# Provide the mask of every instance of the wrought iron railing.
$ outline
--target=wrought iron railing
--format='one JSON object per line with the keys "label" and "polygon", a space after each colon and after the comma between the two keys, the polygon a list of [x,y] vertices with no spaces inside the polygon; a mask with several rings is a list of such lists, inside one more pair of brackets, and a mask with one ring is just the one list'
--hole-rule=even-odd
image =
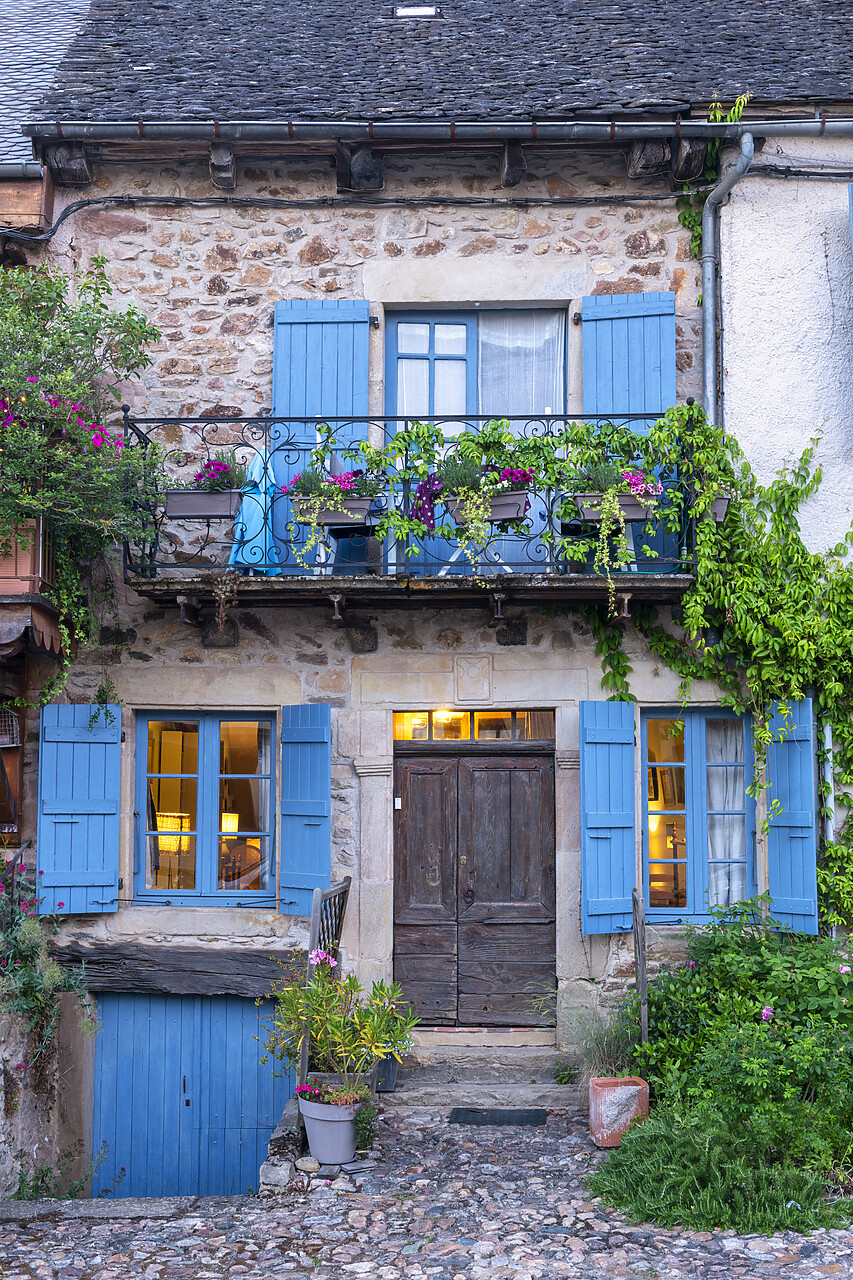
{"label": "wrought iron railing", "polygon": [[[332,461],[340,472],[357,466],[346,453],[364,439],[380,448],[416,423],[410,418],[155,417],[135,418],[125,411],[125,434],[131,446],[146,448],[157,444],[164,455],[167,472],[185,483],[220,450],[232,451],[251,477],[226,518],[185,518],[168,516],[164,493],[154,489],[142,500],[149,509],[153,535],[145,545],[125,545],[125,572],[128,577],[193,579],[232,568],[246,574],[286,576],[378,575],[412,578],[470,574],[594,574],[593,529],[576,513],[563,488],[542,488],[535,479],[529,489],[530,508],[522,532],[497,524],[473,556],[464,535],[452,537],[449,518],[442,515],[436,535],[399,534],[381,527],[390,510],[410,513],[416,486],[405,455],[387,472],[385,490],[374,500],[362,525],[328,525],[313,542],[293,517],[292,501],[281,486],[308,466],[322,434],[333,440]],[[684,492],[677,522],[628,525],[629,559],[615,572],[665,575],[692,573],[695,554],[695,528],[689,494]],[[621,427],[641,432],[648,428],[649,416],[636,414],[618,417],[570,419],[564,416],[509,417],[505,420],[518,438],[563,435],[571,421],[606,429]],[[484,429],[495,417],[430,418],[449,439]],[[666,490],[683,489],[678,472],[659,474]]]}

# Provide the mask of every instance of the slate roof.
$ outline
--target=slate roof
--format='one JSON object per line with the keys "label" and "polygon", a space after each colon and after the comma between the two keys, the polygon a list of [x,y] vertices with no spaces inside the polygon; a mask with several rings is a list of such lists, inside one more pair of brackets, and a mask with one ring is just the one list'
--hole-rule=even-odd
{"label": "slate roof", "polygon": [[[764,104],[853,99],[853,7],[842,0],[539,0],[442,0],[440,20],[396,20],[389,0],[92,0],[88,18],[33,119],[110,121],[157,120],[322,120],[403,118],[477,120],[562,118],[587,112],[632,113],[656,107],[668,110],[707,100],[717,91],[727,102],[746,89]],[[40,0],[23,0],[38,9]]]}
{"label": "slate roof", "polygon": [[0,161],[32,162],[32,143],[20,133],[20,124],[32,111],[42,97],[69,43],[78,30],[89,5],[89,0],[9,0],[0,31]]}

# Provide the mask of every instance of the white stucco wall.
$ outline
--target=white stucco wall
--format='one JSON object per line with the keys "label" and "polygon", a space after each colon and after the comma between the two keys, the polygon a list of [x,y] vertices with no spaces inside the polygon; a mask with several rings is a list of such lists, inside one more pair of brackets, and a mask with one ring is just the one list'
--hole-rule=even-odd
{"label": "white stucco wall", "polygon": [[825,470],[820,492],[804,509],[801,525],[808,547],[819,551],[836,543],[853,523],[853,267],[847,183],[823,180],[762,177],[761,168],[773,164],[802,168],[853,167],[853,140],[778,140],[770,139],[756,156],[751,172],[738,185],[720,215],[723,426],[738,439],[761,480],[768,481],[787,458],[798,455],[814,434],[822,436],[817,455]]}

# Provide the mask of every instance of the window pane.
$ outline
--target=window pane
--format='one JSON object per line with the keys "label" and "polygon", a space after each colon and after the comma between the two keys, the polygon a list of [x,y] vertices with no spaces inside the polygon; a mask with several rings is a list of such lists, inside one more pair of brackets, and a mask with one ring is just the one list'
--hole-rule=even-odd
{"label": "window pane", "polygon": [[744,735],[743,724],[737,719],[708,719],[706,723],[706,744],[707,760],[709,764],[721,762],[729,763],[733,762],[744,763]]}
{"label": "window pane", "polygon": [[198,722],[149,721],[148,732],[148,774],[197,774],[198,754]]}
{"label": "window pane", "polygon": [[649,816],[649,860],[684,860],[686,856],[686,827],[684,817],[675,815],[661,816],[653,814]]}
{"label": "window pane", "polygon": [[649,719],[647,723],[647,744],[648,760],[655,763],[666,762],[684,762],[684,721],[671,719]]}
{"label": "window pane", "polygon": [[436,323],[434,331],[435,355],[466,355],[466,344],[467,330],[465,325],[446,324]]}
{"label": "window pane", "polygon": [[439,741],[456,740],[466,740],[470,737],[469,724],[469,714],[443,710],[433,711],[433,740]]}
{"label": "window pane", "polygon": [[731,816],[708,815],[708,860],[746,860],[746,833],[745,818],[741,816]]}
{"label": "window pane", "polygon": [[464,415],[467,409],[466,396],[466,362],[458,360],[436,360],[434,367],[434,412],[436,416]]}
{"label": "window pane", "polygon": [[235,891],[268,891],[271,887],[269,847],[268,836],[242,838],[220,838],[219,845],[217,889]]}
{"label": "window pane", "polygon": [[555,714],[553,710],[535,710],[516,712],[516,738],[524,740],[553,740],[555,736]]}
{"label": "window pane", "polygon": [[197,822],[197,780],[193,778],[149,778],[146,819],[146,831],[195,831]]}
{"label": "window pane", "polygon": [[429,413],[429,360],[402,359],[398,361],[397,382],[397,414],[401,417],[426,417]]}
{"label": "window pane", "polygon": [[[146,889],[195,890],[196,835],[186,835],[179,830],[166,834],[149,834],[146,839],[147,850],[146,863]],[[170,815],[173,823],[176,815]]]}
{"label": "window pane", "polygon": [[665,766],[649,766],[648,771],[648,802],[650,811],[664,811],[668,810],[683,811],[685,807],[685,769],[681,767]]}
{"label": "window pane", "polygon": [[394,713],[394,726],[393,730],[395,740],[428,740],[428,712],[423,712],[406,712]]}
{"label": "window pane", "polygon": [[253,775],[270,773],[270,749],[271,727],[268,721],[223,721],[220,728],[220,772],[224,774],[248,774]]}
{"label": "window pane", "polygon": [[565,311],[485,311],[478,315],[478,376],[480,413],[498,417],[562,412],[565,398]]}
{"label": "window pane", "polygon": [[427,354],[429,350],[429,322],[421,323],[399,323],[397,327],[397,337],[398,353]]}
{"label": "window pane", "polygon": [[475,716],[475,735],[478,740],[512,740],[512,712],[477,712]]}
{"label": "window pane", "polygon": [[219,830],[225,834],[240,832],[248,833],[269,831],[269,782],[264,780],[225,778],[220,780],[219,799]]}
{"label": "window pane", "polygon": [[677,907],[682,908],[686,906],[686,865],[682,863],[675,864],[651,863],[649,870],[649,907]]}
{"label": "window pane", "polygon": [[709,865],[709,879],[708,898],[710,906],[728,906],[745,899],[747,895],[746,880],[746,863],[724,863]]}
{"label": "window pane", "polygon": [[709,766],[707,770],[707,806],[709,810],[743,810],[745,802],[744,787],[744,766]]}

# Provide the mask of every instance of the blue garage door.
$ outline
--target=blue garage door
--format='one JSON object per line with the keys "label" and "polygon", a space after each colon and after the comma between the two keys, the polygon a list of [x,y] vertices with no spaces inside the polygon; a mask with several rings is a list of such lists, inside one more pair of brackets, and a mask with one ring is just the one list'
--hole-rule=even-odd
{"label": "blue garage door", "polygon": [[93,1138],[96,1152],[105,1140],[110,1155],[93,1180],[93,1194],[113,1182],[121,1166],[127,1173],[115,1192],[117,1197],[240,1194],[258,1185],[258,1171],[266,1156],[267,1144],[294,1086],[290,1077],[274,1077],[272,1063],[261,1064],[259,1012],[253,1000],[245,998],[123,994],[102,994],[98,1000],[103,1029],[96,1042]]}

